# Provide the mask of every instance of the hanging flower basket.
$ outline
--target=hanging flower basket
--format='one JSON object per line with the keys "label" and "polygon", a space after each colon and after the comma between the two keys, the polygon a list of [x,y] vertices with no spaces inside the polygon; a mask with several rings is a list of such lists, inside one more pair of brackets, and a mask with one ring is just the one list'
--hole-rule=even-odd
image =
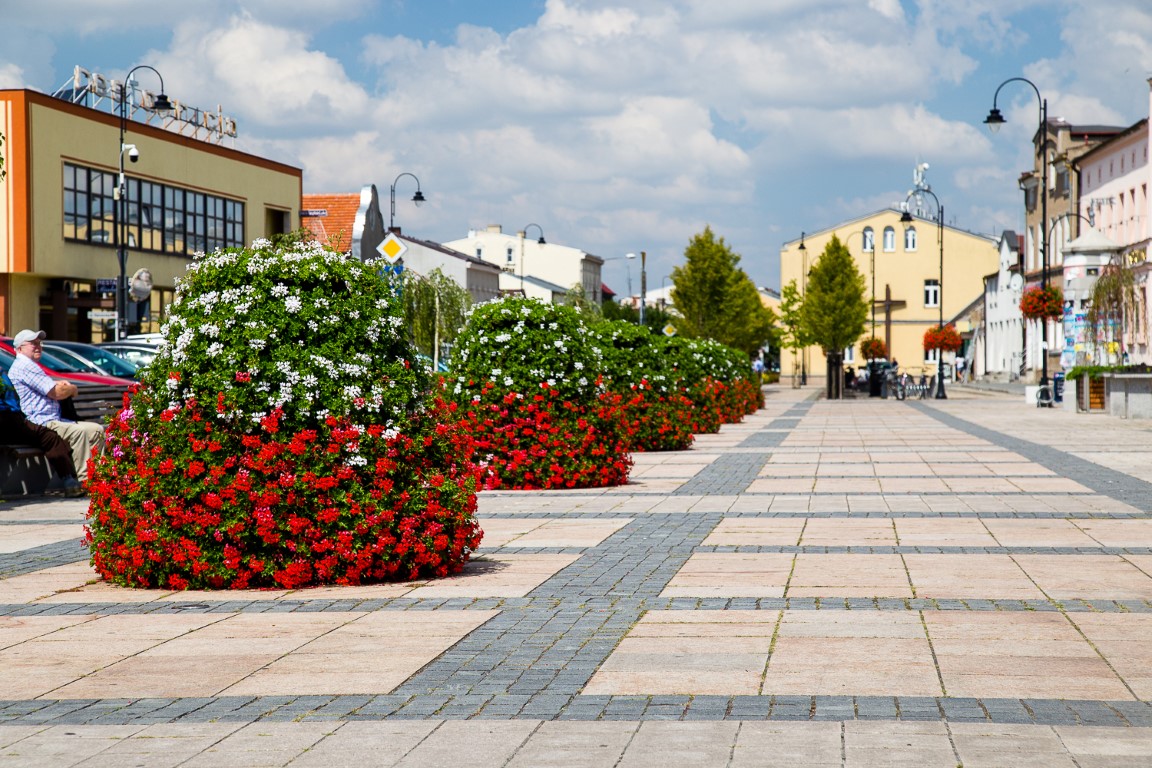
{"label": "hanging flower basket", "polygon": [[887,348],[883,340],[873,337],[869,337],[861,342],[860,349],[862,357],[869,360],[878,359],[886,359],[888,356]]}
{"label": "hanging flower basket", "polygon": [[942,326],[935,326],[928,329],[923,338],[923,348],[927,351],[936,349],[953,352],[958,351],[962,345],[962,340],[954,325],[949,324]]}
{"label": "hanging flower basket", "polygon": [[1047,287],[1033,286],[1024,291],[1020,303],[1020,308],[1024,317],[1030,319],[1055,318],[1062,316],[1064,303],[1062,291],[1059,287],[1050,285]]}

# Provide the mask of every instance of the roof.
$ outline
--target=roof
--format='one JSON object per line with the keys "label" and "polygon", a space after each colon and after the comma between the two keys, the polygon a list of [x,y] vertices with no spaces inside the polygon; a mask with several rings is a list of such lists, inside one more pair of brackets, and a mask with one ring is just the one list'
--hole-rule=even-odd
{"label": "roof", "polygon": [[361,202],[361,195],[357,193],[343,193],[339,194],[302,194],[301,214],[303,227],[309,230],[318,241],[327,245],[338,252],[345,253],[351,250],[351,240],[355,218]]}
{"label": "roof", "polygon": [[[822,237],[830,233],[836,233],[840,230],[855,226],[867,225],[868,221],[886,214],[903,215],[904,211],[890,206],[848,219],[834,225],[815,231],[803,233],[802,238],[795,238],[784,243],[785,248],[797,243],[803,242],[804,238],[813,239]],[[998,242],[998,238],[985,234],[968,230],[946,222],[944,226],[946,230],[964,234],[994,243]],[[935,225],[938,221],[916,214],[912,214],[915,219]],[[850,235],[859,234],[853,231]]]}
{"label": "roof", "polygon": [[1143,133],[1148,127],[1149,118],[1144,118],[1116,135],[1100,143],[1072,161],[1073,165],[1080,168],[1100,154],[1104,154],[1114,148],[1117,143],[1134,134]]}
{"label": "roof", "polygon": [[399,228],[394,228],[392,232],[397,238],[443,254],[458,259],[462,260],[474,265],[490,268],[492,271],[499,272],[500,268],[496,265],[476,257],[445,246],[436,242],[414,238],[400,233]]}
{"label": "roof", "polygon": [[606,284],[602,283],[601,292],[604,298],[609,299],[613,298],[617,295],[616,292],[611,289]]}

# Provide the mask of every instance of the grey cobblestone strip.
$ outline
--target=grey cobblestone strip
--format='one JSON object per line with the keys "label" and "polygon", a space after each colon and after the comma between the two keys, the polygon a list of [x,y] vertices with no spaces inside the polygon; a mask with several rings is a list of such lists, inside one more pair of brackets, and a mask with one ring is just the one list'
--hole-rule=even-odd
{"label": "grey cobblestone strip", "polygon": [[502,611],[396,689],[396,695],[499,696],[490,706],[507,708],[517,695],[535,697],[563,707],[563,699],[578,693],[642,614],[645,599],[655,599],[720,519],[716,514],[637,518],[537,587],[528,596],[529,601],[557,601],[556,606],[541,610]]}
{"label": "grey cobblestone strip", "polygon": [[0,578],[9,578],[30,573],[44,569],[88,560],[88,551],[80,538],[48,544],[16,552],[0,554]]}
{"label": "grey cobblestone strip", "polygon": [[759,430],[745,438],[740,444],[740,448],[772,448],[779,447],[790,432],[798,426],[802,418],[808,413],[812,406],[812,402],[805,402],[793,406]]}
{"label": "grey cobblestone strip", "polygon": [[699,495],[721,495],[742,493],[757,477],[771,456],[771,451],[761,453],[729,453],[723,454],[702,469],[694,476],[672,492],[672,496]]}
{"label": "grey cobblestone strip", "polygon": [[[261,600],[194,603],[164,600],[145,603],[38,603],[0,604],[0,617],[18,617],[72,615],[140,615],[186,613],[195,614],[333,612],[372,613],[386,611],[463,611],[476,610],[552,614],[562,611],[617,613],[621,615],[638,615],[646,611],[756,610],[897,611],[1048,612],[1054,611],[1152,614],[1152,601],[1136,599],[1098,600],[1072,599],[1068,600],[975,598],[965,599],[825,596],[819,597],[766,598],[746,597],[654,597],[643,599],[607,597],[568,601],[545,597],[497,598],[322,600]],[[529,625],[517,624],[517,632]]]}
{"label": "grey cobblestone strip", "polygon": [[914,407],[951,428],[985,440],[1019,454],[1027,459],[1051,470],[1059,476],[1072,479],[1099,494],[1121,501],[1141,510],[1152,511],[1152,484],[1137,478],[1078,457],[1064,451],[1000,433],[938,410],[925,403],[911,403]]}
{"label": "grey cobblestone strip", "polygon": [[842,696],[715,696],[663,695],[659,696],[507,695],[476,694],[425,696],[396,693],[385,695],[266,696],[168,699],[34,700],[0,701],[0,725],[143,725],[157,723],[371,721],[393,718],[438,720],[480,719],[678,721],[829,721],[858,720],[975,722],[979,723],[1132,727],[1152,727],[1152,704],[1130,700],[1106,701],[1093,700]]}

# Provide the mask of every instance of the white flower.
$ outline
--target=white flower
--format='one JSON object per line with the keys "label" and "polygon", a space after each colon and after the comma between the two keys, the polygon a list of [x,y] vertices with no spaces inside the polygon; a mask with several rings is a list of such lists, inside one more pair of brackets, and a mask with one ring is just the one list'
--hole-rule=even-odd
{"label": "white flower", "polygon": [[301,309],[302,305],[301,299],[296,296],[290,296],[285,301],[285,308],[290,313],[296,313]]}

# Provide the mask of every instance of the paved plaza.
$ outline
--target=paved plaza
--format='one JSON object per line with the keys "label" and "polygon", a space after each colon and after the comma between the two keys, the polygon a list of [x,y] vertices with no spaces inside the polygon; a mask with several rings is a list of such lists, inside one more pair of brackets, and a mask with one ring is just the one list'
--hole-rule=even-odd
{"label": "paved plaza", "polygon": [[125,590],[96,580],[80,542],[85,502],[44,498],[0,503],[0,766],[293,766],[612,767],[751,766],[1151,766],[1152,745],[1152,423],[1029,407],[1021,397],[954,387],[945,401],[821,400],[815,388],[768,387],[766,408],[679,453],[638,455],[629,486],[592,491],[483,493],[479,501],[484,544],[462,576],[437,581],[296,591],[184,592]]}

